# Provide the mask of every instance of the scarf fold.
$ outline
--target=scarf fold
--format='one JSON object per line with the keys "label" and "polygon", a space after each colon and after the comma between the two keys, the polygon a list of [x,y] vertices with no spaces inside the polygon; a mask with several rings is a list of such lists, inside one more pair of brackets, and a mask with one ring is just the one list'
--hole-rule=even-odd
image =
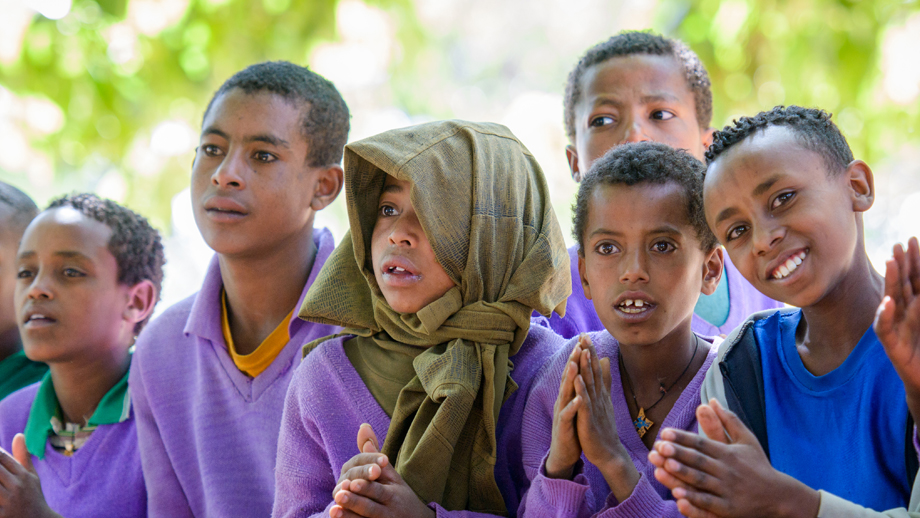
{"label": "scarf fold", "polygon": [[[343,326],[344,333],[373,338],[379,348],[385,339],[425,349],[411,360],[416,375],[395,397],[395,407],[382,449],[403,478],[425,503],[435,502],[448,510],[466,510],[503,515],[507,512],[493,473],[497,457],[496,424],[502,404],[517,387],[510,376],[513,366],[508,359],[518,352],[529,330],[531,312],[564,314],[565,300],[570,291],[568,256],[541,169],[531,154],[507,129],[499,125],[444,121],[391,131],[345,146],[346,199],[351,230],[330,257],[304,301],[298,316],[307,320]],[[439,263],[456,286],[415,314],[400,314],[387,305],[371,269],[370,244],[380,195],[387,175],[412,182],[410,198]],[[306,345],[306,354],[322,340]]]}

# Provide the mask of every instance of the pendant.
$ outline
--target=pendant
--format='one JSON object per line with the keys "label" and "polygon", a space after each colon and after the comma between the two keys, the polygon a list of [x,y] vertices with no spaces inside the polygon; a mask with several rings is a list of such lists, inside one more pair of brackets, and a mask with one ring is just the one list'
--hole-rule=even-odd
{"label": "pendant", "polygon": [[640,438],[642,438],[655,423],[646,417],[644,409],[640,407],[637,418],[633,422],[634,426],[636,429]]}

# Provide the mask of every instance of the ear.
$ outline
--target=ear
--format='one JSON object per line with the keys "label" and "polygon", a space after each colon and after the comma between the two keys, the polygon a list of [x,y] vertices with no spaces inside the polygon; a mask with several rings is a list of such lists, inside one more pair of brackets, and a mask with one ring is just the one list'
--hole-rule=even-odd
{"label": "ear", "polygon": [[853,211],[857,212],[865,212],[874,204],[874,176],[871,170],[867,164],[861,160],[855,160],[847,166],[846,172],[848,184],[852,192]]}
{"label": "ear", "polygon": [[342,167],[337,164],[326,167],[322,167],[316,172],[317,176],[314,193],[310,205],[312,210],[317,211],[322,210],[334,201],[339,194],[344,183],[344,176]]}
{"label": "ear", "polygon": [[701,293],[705,295],[712,295],[716,290],[723,274],[724,265],[723,248],[717,245],[712,251],[708,253],[702,269],[703,282],[702,284]]}
{"label": "ear", "polygon": [[582,251],[578,251],[578,267],[579,275],[585,296],[587,300],[592,300],[590,288],[586,275],[586,264],[584,256]]}
{"label": "ear", "polygon": [[714,132],[716,131],[715,128],[710,127],[703,131],[702,135],[702,139],[703,151],[707,151],[710,146],[712,145]]}
{"label": "ear", "polygon": [[128,303],[124,310],[124,318],[131,323],[133,328],[134,324],[144,321],[152,312],[157,301],[158,292],[156,288],[150,280],[144,280],[139,282],[130,288],[128,294]]}
{"label": "ear", "polygon": [[567,161],[569,165],[572,178],[577,183],[582,180],[582,173],[579,171],[577,149],[571,144],[565,147]]}

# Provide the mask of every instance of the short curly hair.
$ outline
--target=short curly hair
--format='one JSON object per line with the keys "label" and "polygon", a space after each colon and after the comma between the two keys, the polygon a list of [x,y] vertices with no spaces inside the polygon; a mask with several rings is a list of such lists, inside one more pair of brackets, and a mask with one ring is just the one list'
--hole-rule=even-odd
{"label": "short curly hair", "polygon": [[694,228],[702,250],[707,251],[714,249],[719,243],[707,224],[703,210],[703,182],[705,167],[702,163],[685,150],[672,148],[666,144],[648,142],[628,143],[611,149],[602,157],[594,162],[579,187],[575,204],[572,208],[573,215],[573,235],[579,246],[579,254],[584,256],[584,234],[587,226],[589,200],[599,185],[623,185],[630,186],[642,183],[663,184],[673,182],[682,189],[686,204],[687,219]]}
{"label": "short curly hair", "polygon": [[4,182],[0,182],[0,204],[5,205],[9,208],[8,218],[0,224],[0,230],[11,232],[21,237],[25,229],[32,220],[39,212],[38,208],[34,201],[24,192],[13,186]]}
{"label": "short curly hair", "polygon": [[215,101],[223,94],[235,88],[240,89],[248,95],[264,91],[270,92],[303,107],[302,134],[310,145],[307,160],[310,166],[327,166],[340,163],[350,128],[350,116],[348,106],[333,83],[305,67],[284,61],[256,63],[233,75],[214,94],[205,111],[203,119],[207,116]]}
{"label": "short curly hair", "polygon": [[[107,247],[116,260],[118,267],[118,282],[122,284],[132,286],[146,279],[153,283],[159,300],[164,275],[163,268],[165,261],[164,250],[159,232],[151,226],[146,218],[108,199],[102,199],[92,193],[80,193],[67,195],[53,200],[46,210],[64,207],[71,207],[87,217],[103,223],[113,230]],[[135,328],[135,333],[139,332],[150,318],[138,323]]]}
{"label": "short curly hair", "polygon": [[712,119],[713,101],[710,78],[706,69],[696,53],[680,40],[668,38],[648,32],[632,31],[625,31],[588,49],[568,76],[564,95],[564,119],[567,136],[573,143],[576,135],[575,106],[581,100],[582,92],[581,82],[586,71],[591,67],[615,57],[643,54],[673,57],[683,68],[687,84],[694,96],[697,122],[702,129],[708,128]]}
{"label": "short curly hair", "polygon": [[761,112],[753,117],[742,117],[714,134],[712,144],[705,153],[707,164],[711,164],[721,155],[733,146],[743,141],[755,133],[772,126],[781,126],[789,128],[797,137],[796,142],[804,148],[821,155],[830,174],[843,172],[854,159],[852,152],[845,138],[831,119],[833,115],[821,109],[805,108],[793,105],[788,107],[778,106],[769,111]]}

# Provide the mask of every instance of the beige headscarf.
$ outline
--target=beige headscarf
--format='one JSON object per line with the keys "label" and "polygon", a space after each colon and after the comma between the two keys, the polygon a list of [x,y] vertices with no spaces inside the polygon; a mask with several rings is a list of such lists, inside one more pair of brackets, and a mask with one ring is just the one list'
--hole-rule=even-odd
{"label": "beige headscarf", "polygon": [[[568,256],[542,171],[530,153],[503,125],[445,121],[391,131],[345,146],[345,191],[351,230],[330,257],[304,301],[298,316],[308,320],[342,326],[348,334],[371,337],[382,347],[389,340],[426,349],[411,360],[416,376],[399,393],[383,449],[403,478],[425,503],[436,502],[449,510],[467,510],[500,514],[507,512],[493,474],[497,451],[495,427],[501,405],[516,387],[509,375],[512,367],[508,358],[518,351],[529,331],[531,312],[563,314],[571,287]],[[380,195],[387,175],[412,182],[410,199],[439,262],[456,286],[414,315],[395,312],[382,296],[371,267],[370,246]]]}

